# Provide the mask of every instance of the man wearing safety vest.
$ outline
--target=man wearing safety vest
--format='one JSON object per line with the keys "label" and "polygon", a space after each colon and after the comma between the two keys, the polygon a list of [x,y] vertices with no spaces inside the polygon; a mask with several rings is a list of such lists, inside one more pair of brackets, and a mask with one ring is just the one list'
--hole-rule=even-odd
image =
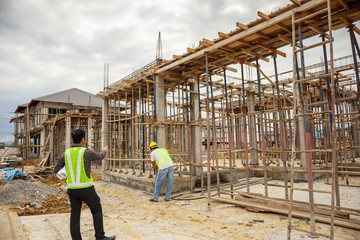
{"label": "man wearing safety vest", "polygon": [[172,189],[174,172],[174,165],[168,152],[165,148],[159,148],[156,142],[151,142],[149,146],[149,148],[151,152],[151,162],[154,168],[155,168],[155,164],[157,165],[158,169],[156,180],[154,193],[153,197],[148,201],[153,202],[158,202],[159,197],[162,184],[166,176],[167,178],[167,188],[165,197],[165,201],[168,202],[170,201],[170,197]]}
{"label": "man wearing safety vest", "polygon": [[66,170],[67,193],[69,195],[71,207],[70,228],[71,236],[73,240],[82,240],[80,229],[80,222],[81,206],[84,201],[90,209],[93,216],[93,220],[96,240],[112,240],[116,237],[106,237],[103,227],[103,221],[102,208],[99,197],[96,192],[93,185],[93,179],[90,174],[91,170],[91,162],[104,159],[108,150],[107,145],[102,152],[98,153],[84,147],[83,147],[86,142],[85,135],[85,131],[81,129],[77,129],[72,132],[73,144],[70,149],[67,149],[58,160],[54,168],[54,173],[56,173],[65,166]]}

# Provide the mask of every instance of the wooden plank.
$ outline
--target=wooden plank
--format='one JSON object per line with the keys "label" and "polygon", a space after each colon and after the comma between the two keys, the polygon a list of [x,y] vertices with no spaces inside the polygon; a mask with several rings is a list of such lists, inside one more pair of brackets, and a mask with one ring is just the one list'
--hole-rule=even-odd
{"label": "wooden plank", "polygon": [[[239,201],[243,201],[244,197],[249,198],[254,203],[263,204],[267,206],[269,205],[279,207],[277,208],[289,209],[289,204],[288,200],[282,200],[265,197],[261,196],[257,196],[253,194],[249,194],[241,192],[242,193],[238,192],[236,193],[242,195],[240,196],[236,196],[235,194],[235,199]],[[298,211],[308,213],[310,208],[309,203],[301,202],[303,203],[294,203],[293,201],[293,209]],[[330,217],[331,215],[331,210],[326,208],[316,207],[315,206],[314,211],[315,213],[323,216]],[[335,216],[342,219],[350,219],[350,214],[346,212],[337,210],[335,213]]]}
{"label": "wooden plank", "polygon": [[259,45],[264,48],[270,51],[275,52],[281,56],[286,58],[286,53],[283,52],[265,44],[260,43]]}
{"label": "wooden plank", "polygon": [[[155,74],[159,74],[166,71],[171,69],[192,59],[197,58],[204,55],[206,52],[210,52],[232,43],[239,39],[255,34],[269,27],[285,20],[291,18],[293,11],[288,11],[284,13],[272,18],[265,22],[259,24],[246,30],[247,31],[242,31],[228,38],[218,42],[210,46],[195,53],[185,57],[179,61],[175,61],[165,66],[158,70],[157,70]],[[326,0],[313,0],[302,5],[294,9],[294,11],[299,11],[299,12],[308,10],[326,2]]]}
{"label": "wooden plank", "polygon": [[44,165],[45,167],[46,162],[47,162],[50,155],[50,151],[46,152],[45,156],[40,163],[39,166],[43,167]]}
{"label": "wooden plank", "polygon": [[252,57],[260,59],[264,61],[269,62],[269,59],[265,57],[262,56],[262,55],[255,53],[252,51],[245,49],[243,49],[240,51]]}
{"label": "wooden plank", "polygon": [[191,53],[196,53],[196,50],[192,48],[187,48],[187,51]]}
{"label": "wooden plank", "polygon": [[272,38],[270,36],[259,31],[259,32],[254,33],[256,34],[263,38],[267,40],[270,40]]}
{"label": "wooden plank", "polygon": [[[240,201],[229,199],[217,197],[211,197],[211,200],[237,205],[243,207],[248,207],[257,208],[275,213],[281,214],[287,216],[288,216],[288,209],[281,208],[277,208],[275,204],[271,202],[271,206],[267,206],[266,204],[253,203],[251,200],[245,199],[245,198]],[[353,222],[343,219],[334,218],[334,225],[339,226],[356,230],[360,231],[360,224],[357,222]],[[310,218],[308,213],[301,212],[296,210],[293,210],[292,215],[293,217],[304,218],[309,219]],[[321,216],[315,215],[315,221],[330,224],[330,218],[328,217]],[[265,200],[264,203],[266,203]]]}
{"label": "wooden plank", "polygon": [[[287,27],[281,23],[279,22],[280,23],[276,23],[275,25],[281,28],[289,33],[291,33],[291,29]],[[271,18],[267,15],[260,11],[257,12],[257,13],[259,17],[263,18],[265,20],[270,20]]]}
{"label": "wooden plank", "polygon": [[313,30],[322,36],[326,36],[324,37],[329,38],[327,34],[325,34],[327,33],[323,31],[319,28],[315,26],[310,25],[309,28]]}
{"label": "wooden plank", "polygon": [[296,0],[290,0],[290,1],[298,6],[301,6],[302,4],[300,1]]}
{"label": "wooden plank", "polygon": [[219,37],[228,38],[230,37],[230,35],[220,32],[218,32],[218,35]]}
{"label": "wooden plank", "polygon": [[55,127],[58,117],[58,116],[57,114],[53,120],[53,122],[48,135],[46,139],[42,150],[40,154],[40,158],[42,158],[44,153],[45,153],[47,146],[52,135],[54,127]]}
{"label": "wooden plank", "polygon": [[260,11],[259,12],[258,10],[257,15],[265,20],[270,20],[271,18],[267,15],[264,13]]}
{"label": "wooden plank", "polygon": [[184,57],[177,55],[174,54],[173,57],[175,59],[182,59]]}
{"label": "wooden plank", "polygon": [[346,10],[350,10],[350,8],[347,2],[345,1],[347,0],[338,0],[338,1]]}
{"label": "wooden plank", "polygon": [[236,22],[236,26],[243,30],[246,30],[250,28],[248,26],[238,22]]}
{"label": "wooden plank", "polygon": [[[278,38],[284,42],[289,44],[292,45],[292,40],[289,38],[280,34],[278,34]],[[296,45],[297,47],[301,47],[300,46],[297,42]]]}

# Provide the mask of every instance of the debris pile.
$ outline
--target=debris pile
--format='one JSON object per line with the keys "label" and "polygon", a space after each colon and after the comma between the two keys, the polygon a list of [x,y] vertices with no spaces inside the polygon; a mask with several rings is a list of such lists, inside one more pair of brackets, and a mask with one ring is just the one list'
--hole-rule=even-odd
{"label": "debris pile", "polygon": [[0,168],[15,167],[21,165],[23,162],[23,158],[19,156],[15,155],[9,155],[9,156],[2,158],[0,162]]}
{"label": "debris pile", "polygon": [[[68,197],[64,194],[58,193],[55,195],[50,195],[44,200],[39,203],[29,202],[31,201],[24,202],[19,206],[15,207],[14,209],[17,213],[20,216],[37,215],[46,214],[67,213],[69,213],[71,209],[70,207],[70,203]],[[82,207],[83,208],[87,207],[85,203]]]}
{"label": "debris pile", "polygon": [[34,182],[21,180],[17,180],[11,181],[13,182],[8,182],[4,185],[0,187],[0,205],[15,204],[20,204],[28,201],[32,203],[39,203],[47,198],[48,196],[56,194],[59,191],[39,181]]}

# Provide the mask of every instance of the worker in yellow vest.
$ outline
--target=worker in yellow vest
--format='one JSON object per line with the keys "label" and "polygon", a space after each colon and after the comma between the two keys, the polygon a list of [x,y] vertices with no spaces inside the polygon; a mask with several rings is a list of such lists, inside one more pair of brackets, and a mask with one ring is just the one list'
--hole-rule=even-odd
{"label": "worker in yellow vest", "polygon": [[102,208],[99,197],[96,192],[93,185],[93,180],[90,173],[91,171],[91,161],[98,161],[104,159],[108,150],[107,145],[102,152],[98,153],[84,147],[86,142],[85,135],[85,131],[81,129],[77,129],[72,132],[73,144],[70,149],[67,149],[58,160],[54,168],[54,173],[56,173],[65,166],[66,170],[67,193],[69,195],[71,207],[70,228],[71,236],[73,240],[82,240],[80,229],[80,222],[81,206],[84,201],[90,209],[93,216],[93,220],[96,240],[114,240],[116,237],[106,237],[103,227],[103,221]]}
{"label": "worker in yellow vest", "polygon": [[165,201],[168,202],[170,201],[170,197],[172,189],[174,172],[174,165],[172,160],[168,152],[165,148],[159,148],[156,142],[151,142],[149,146],[149,150],[151,151],[151,162],[154,168],[157,166],[158,170],[156,180],[154,193],[153,197],[148,201],[153,202],[158,202],[159,197],[162,184],[166,176],[167,180],[167,188],[165,197]]}

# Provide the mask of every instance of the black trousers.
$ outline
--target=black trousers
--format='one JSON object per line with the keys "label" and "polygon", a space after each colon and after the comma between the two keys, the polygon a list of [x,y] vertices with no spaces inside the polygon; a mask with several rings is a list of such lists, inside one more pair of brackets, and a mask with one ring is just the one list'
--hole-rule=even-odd
{"label": "black trousers", "polygon": [[71,208],[70,229],[72,240],[82,240],[80,229],[80,219],[82,203],[85,202],[90,209],[93,216],[93,223],[95,231],[95,237],[100,238],[104,237],[103,221],[102,210],[100,199],[95,190],[94,186],[86,188],[80,189],[68,189],[67,192],[70,198]]}

